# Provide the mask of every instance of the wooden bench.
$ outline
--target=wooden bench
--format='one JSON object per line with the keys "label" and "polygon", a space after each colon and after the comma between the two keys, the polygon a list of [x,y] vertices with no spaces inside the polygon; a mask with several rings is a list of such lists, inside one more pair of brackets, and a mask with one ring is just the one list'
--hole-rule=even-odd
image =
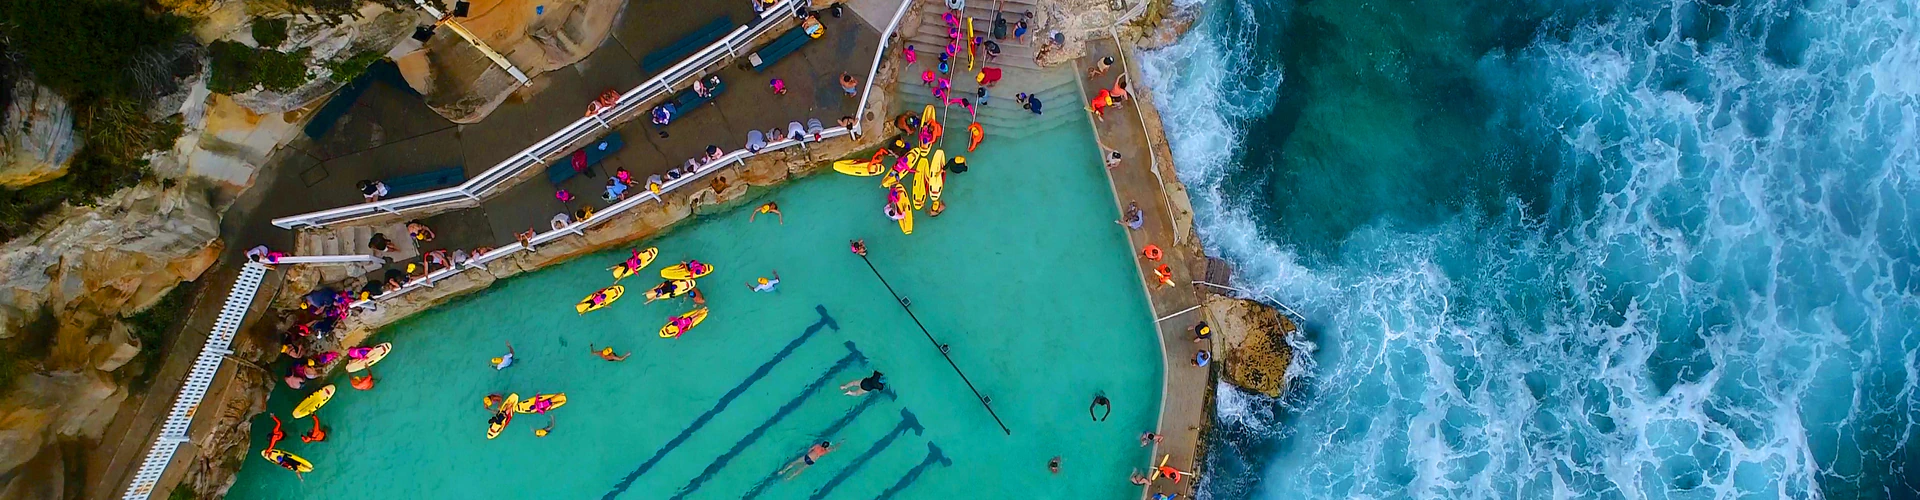
{"label": "wooden bench", "polygon": [[673,64],[720,39],[736,26],[728,16],[723,15],[670,45],[650,53],[641,59],[640,66],[643,73],[649,74],[654,73]]}

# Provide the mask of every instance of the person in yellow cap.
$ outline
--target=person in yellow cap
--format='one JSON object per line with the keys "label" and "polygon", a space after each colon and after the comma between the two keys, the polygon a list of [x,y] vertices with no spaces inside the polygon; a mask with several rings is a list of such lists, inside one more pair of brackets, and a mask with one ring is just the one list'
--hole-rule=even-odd
{"label": "person in yellow cap", "polygon": [[1211,332],[1210,326],[1206,322],[1202,321],[1195,326],[1194,330],[1194,337],[1193,341],[1196,343],[1205,342],[1210,338]]}
{"label": "person in yellow cap", "polygon": [[773,292],[780,283],[780,279],[777,270],[773,270],[771,279],[764,277],[758,278],[757,283],[748,283],[747,285],[753,292]]}
{"label": "person in yellow cap", "polygon": [[591,342],[589,346],[591,352],[605,360],[612,362],[616,362],[623,361],[631,355],[631,352],[621,355],[615,356],[613,348],[609,346],[596,349]]}
{"label": "person in yellow cap", "polygon": [[502,370],[507,367],[511,366],[514,360],[514,351],[509,341],[506,345],[508,352],[500,357],[491,358],[490,364],[497,370]]}

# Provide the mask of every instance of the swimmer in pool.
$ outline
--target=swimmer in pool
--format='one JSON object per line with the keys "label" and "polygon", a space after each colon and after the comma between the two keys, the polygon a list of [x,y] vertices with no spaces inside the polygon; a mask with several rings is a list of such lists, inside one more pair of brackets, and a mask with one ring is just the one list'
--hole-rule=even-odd
{"label": "swimmer in pool", "polygon": [[801,457],[790,462],[775,474],[785,474],[785,480],[791,480],[826,454],[837,449],[837,444],[823,441],[810,447]]}
{"label": "swimmer in pool", "polygon": [[502,370],[512,365],[514,358],[514,351],[509,341],[506,345],[508,352],[500,357],[492,358],[490,364],[497,370]]}
{"label": "swimmer in pool", "polygon": [[[1104,421],[1107,417],[1111,415],[1112,409],[1110,405],[1110,400],[1103,394],[1096,394],[1089,408],[1090,417],[1095,421]],[[1096,407],[1105,409],[1105,414],[1096,416],[1095,411]]]}
{"label": "swimmer in pool", "polygon": [[325,429],[318,419],[317,415],[311,415],[314,422],[314,426],[310,432],[301,436],[301,440],[305,443],[321,442],[325,440],[327,434]]}
{"label": "swimmer in pool", "polygon": [[760,214],[771,213],[777,216],[780,223],[784,225],[784,216],[779,209],[777,203],[773,202],[768,202],[757,207],[754,212],[750,214],[750,223]]}
{"label": "swimmer in pool", "polygon": [[850,250],[855,254],[864,257],[867,255],[867,249],[863,239],[850,241]]}
{"label": "swimmer in pool", "polygon": [[780,283],[780,278],[776,270],[773,270],[771,280],[765,277],[758,278],[757,283],[748,283],[747,286],[754,292],[774,292]]}
{"label": "swimmer in pool", "polygon": [[844,390],[846,395],[851,396],[860,396],[872,391],[876,391],[883,390],[886,386],[883,373],[875,370],[870,376],[849,382],[839,387]]}
{"label": "swimmer in pool", "polygon": [[556,424],[555,418],[550,414],[548,414],[550,421],[548,426],[535,430],[534,433],[537,437],[547,437]]}
{"label": "swimmer in pool", "polygon": [[617,356],[614,355],[614,349],[611,347],[605,347],[596,349],[591,342],[589,346],[591,352],[605,360],[612,362],[616,362],[623,361],[631,355],[631,352]]}
{"label": "swimmer in pool", "polygon": [[285,435],[282,429],[282,424],[276,415],[269,414],[275,423],[275,425],[270,435],[270,440],[268,449],[274,449],[279,441],[284,439]]}
{"label": "swimmer in pool", "polygon": [[691,292],[691,300],[694,304],[703,306],[706,305],[706,301],[701,291],[696,286]]}

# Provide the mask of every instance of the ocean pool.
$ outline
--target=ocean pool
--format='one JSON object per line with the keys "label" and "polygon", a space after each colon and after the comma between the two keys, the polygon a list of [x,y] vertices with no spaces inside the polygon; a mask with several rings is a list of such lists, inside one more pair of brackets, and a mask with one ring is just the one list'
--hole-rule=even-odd
{"label": "ocean pool", "polygon": [[[1090,130],[1079,113],[1056,113],[1063,125],[1015,138],[991,136],[970,159],[971,172],[948,176],[948,210],[937,219],[918,214],[915,235],[904,235],[880,213],[884,193],[875,179],[826,174],[801,179],[638,244],[660,248],[660,261],[627,281],[629,296],[603,310],[576,315],[572,303],[612,281],[605,267],[625,257],[626,249],[611,250],[498,282],[488,289],[402,321],[375,336],[396,348],[378,367],[376,389],[356,392],[337,378],[341,393],[319,413],[331,434],[322,444],[298,441],[312,423],[287,417],[303,391],[276,390],[268,409],[287,423],[281,447],[317,464],[303,480],[258,458],[273,423],[265,413],[254,420],[254,445],[230,495],[234,498],[436,498],[485,496],[576,498],[934,498],[995,493],[1030,498],[1113,498],[1139,494],[1126,475],[1149,457],[1136,438],[1158,418],[1162,366],[1153,325]],[[655,334],[667,317],[693,307],[683,299],[644,304],[640,293],[658,282],[657,269],[689,257],[713,263],[718,271],[699,281],[713,314],[681,339],[661,339]],[[483,395],[566,392],[569,404],[550,412],[557,424],[549,437],[533,436],[547,418],[521,414],[498,439],[487,440]],[[865,262],[846,250],[852,238],[866,238],[872,264],[978,388],[1012,432],[1004,433]],[[822,438],[841,446],[791,481],[772,474]],[[836,387],[876,370],[887,373],[888,393],[849,398]],[[787,219],[747,221],[752,206],[777,200]],[[1092,422],[1087,407],[1097,391],[1114,401],[1110,418]],[[746,283],[777,270],[783,282],[776,293],[752,293]],[[589,344],[633,352],[631,359],[613,364],[589,354]],[[517,354],[514,366],[496,372],[488,363],[511,342]],[[1049,474],[1046,463],[1062,456],[1062,473]]]}

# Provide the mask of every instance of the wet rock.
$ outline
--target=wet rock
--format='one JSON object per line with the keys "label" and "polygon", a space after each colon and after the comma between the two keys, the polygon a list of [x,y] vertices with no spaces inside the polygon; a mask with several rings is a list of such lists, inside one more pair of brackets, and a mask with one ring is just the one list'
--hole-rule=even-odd
{"label": "wet rock", "polygon": [[4,124],[0,126],[0,187],[18,188],[57,178],[65,173],[67,165],[79,147],[80,140],[74,128],[73,110],[67,101],[49,88],[39,85],[28,78],[20,78],[8,91],[11,95],[4,113]]}
{"label": "wet rock", "polygon": [[1293,353],[1286,339],[1297,332],[1297,325],[1273,308],[1253,301],[1214,296],[1208,299],[1205,305],[1214,333],[1213,340],[1216,353],[1224,351],[1224,356],[1215,356],[1223,362],[1222,378],[1239,388],[1273,397],[1279,397],[1287,380],[1287,372]]}

